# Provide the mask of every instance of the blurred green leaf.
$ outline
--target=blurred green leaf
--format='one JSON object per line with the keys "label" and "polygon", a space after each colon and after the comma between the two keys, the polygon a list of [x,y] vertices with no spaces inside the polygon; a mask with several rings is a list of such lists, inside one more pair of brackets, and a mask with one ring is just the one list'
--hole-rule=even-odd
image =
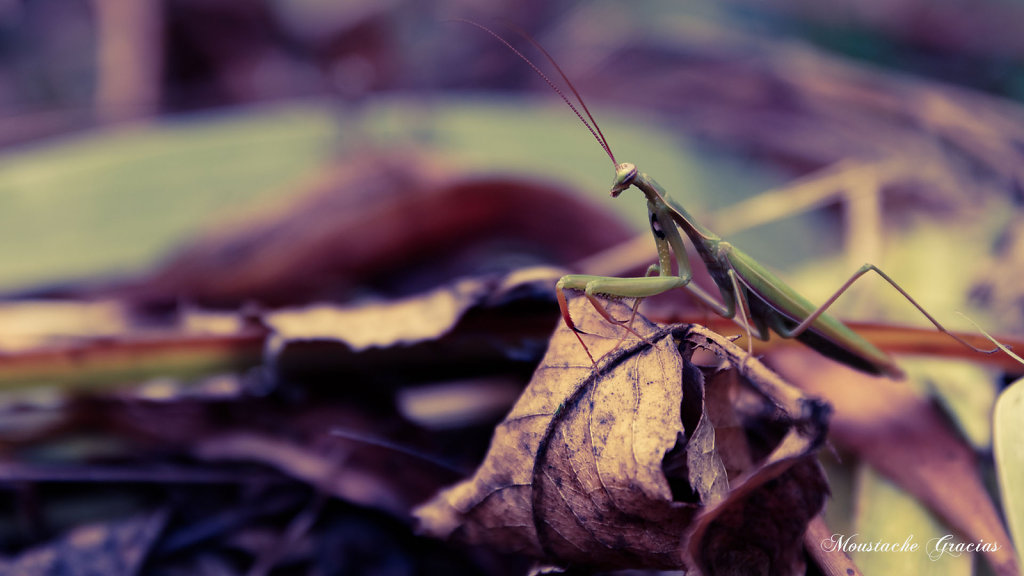
{"label": "blurred green leaf", "polygon": [[184,238],[247,202],[266,198],[329,157],[337,130],[327,107],[289,106],[196,115],[168,120],[148,126],[131,126],[75,135],[8,152],[0,158],[0,284],[0,290],[18,289],[41,283],[131,271],[152,262]]}
{"label": "blurred green leaf", "polygon": [[994,417],[994,444],[996,465],[1003,504],[1003,511],[1013,537],[1019,563],[1024,545],[1024,423],[1024,378],[1017,381],[1003,392],[996,403]]}

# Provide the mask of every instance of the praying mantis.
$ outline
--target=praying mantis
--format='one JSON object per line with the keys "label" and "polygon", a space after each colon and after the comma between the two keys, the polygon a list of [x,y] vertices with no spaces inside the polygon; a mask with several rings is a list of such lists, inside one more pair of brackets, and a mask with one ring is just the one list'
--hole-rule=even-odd
{"label": "praying mantis", "polygon": [[[515,30],[539,50],[557,71],[579,103],[579,108],[528,58],[501,36],[486,26],[469,20],[456,19],[481,29],[497,39],[531,67],[565,102],[599,143],[614,166],[615,175],[610,192],[612,198],[631,188],[637,188],[646,198],[651,231],[657,248],[658,262],[649,267],[645,276],[624,278],[579,274],[565,275],[557,282],[555,290],[563,321],[573,331],[592,363],[597,364],[569,313],[566,291],[581,291],[604,319],[643,339],[631,326],[633,320],[617,320],[607,310],[599,297],[634,298],[633,315],[642,299],[680,288],[688,290],[704,305],[722,317],[740,321],[745,329],[749,347],[754,337],[767,342],[772,331],[784,338],[795,338],[824,355],[866,373],[900,378],[904,374],[893,359],[826,311],[855,281],[873,271],[891,285],[939,330],[965,346],[979,352],[992,353],[996,351],[977,348],[944,327],[886,273],[872,263],[864,264],[821,306],[814,305],[749,255],[704,227],[658,183],[631,163],[617,161],[607,140],[577,90],[550,54],[525,32]],[[684,233],[695,248],[719,291],[720,301],[692,281],[693,273],[683,240]]]}

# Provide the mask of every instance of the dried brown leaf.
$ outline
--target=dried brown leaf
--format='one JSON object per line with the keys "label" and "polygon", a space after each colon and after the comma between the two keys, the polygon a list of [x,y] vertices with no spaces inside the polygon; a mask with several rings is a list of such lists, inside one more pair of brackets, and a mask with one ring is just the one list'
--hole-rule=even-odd
{"label": "dried brown leaf", "polygon": [[690,559],[689,564],[698,566],[705,574],[745,575],[750,574],[801,574],[805,573],[802,545],[803,535],[808,524],[823,507],[828,485],[820,466],[809,450],[806,437],[794,429],[776,451],[754,471],[735,482],[727,499],[719,505],[706,510],[697,518],[686,552]]}
{"label": "dried brown leaf", "polygon": [[[679,537],[696,510],[692,505],[673,502],[671,488],[660,467],[663,458],[684,432],[680,418],[682,361],[669,334],[641,321],[636,328],[654,342],[654,346],[639,342],[602,361],[600,372],[594,369],[569,330],[559,329],[528,390],[496,430],[490,453],[472,481],[454,487],[417,512],[425,532],[446,536],[458,531],[462,539],[499,545],[504,549],[562,561],[610,566],[647,565],[677,567]],[[604,332],[592,351],[596,354],[609,352],[618,339]]]}
{"label": "dried brown leaf", "polygon": [[[705,404],[705,390],[704,379],[698,370],[691,370],[692,377],[684,379],[685,395],[688,406],[696,412],[699,408],[699,417],[695,425],[686,427],[691,431],[686,441],[686,449],[687,479],[690,486],[700,497],[700,502],[714,504],[720,501],[725,495],[728,489],[727,466],[723,460],[730,455],[719,453],[720,447],[716,447],[718,432],[708,416],[708,410]],[[697,395],[690,394],[697,391]]]}
{"label": "dried brown leaf", "polygon": [[264,321],[273,331],[267,343],[268,359],[280,372],[314,370],[320,378],[325,374],[371,373],[379,381],[384,373],[404,375],[403,382],[460,370],[478,364],[539,357],[553,318],[552,288],[562,272],[552,267],[530,267],[503,275],[489,275],[464,278],[432,290],[404,298],[341,306],[326,303],[265,314]]}
{"label": "dried brown leaf", "polygon": [[468,278],[424,293],[401,299],[346,306],[327,304],[316,304],[297,309],[285,309],[268,313],[263,320],[275,331],[271,342],[281,344],[301,340],[338,340],[355,351],[407,344],[438,338],[453,327],[468,308],[481,302],[493,288],[492,283],[480,278]]}
{"label": "dried brown leaf", "polygon": [[[628,567],[671,568],[700,565],[707,573],[738,574],[749,558],[767,559],[771,574],[788,574],[802,565],[800,541],[805,523],[821,509],[826,486],[812,454],[823,433],[825,409],[805,399],[747,355],[715,334],[687,326],[660,327],[638,317],[633,327],[646,338],[622,341],[621,330],[600,319],[581,298],[571,310],[599,364],[593,367],[572,332],[560,325],[528,388],[496,431],[487,457],[472,478],[445,491],[415,511],[424,533],[536,556],[552,562],[613,568]],[[712,350],[726,366],[742,365],[743,383],[727,396],[739,401],[729,421],[746,424],[748,433],[774,429],[774,439],[763,439],[768,448],[746,447],[747,452],[760,456],[759,467],[738,470],[731,491],[712,419],[706,408],[703,372],[689,358],[697,348]],[[612,302],[613,314],[625,318],[629,308]],[[684,354],[679,353],[679,340],[689,335]],[[791,414],[806,425],[793,428]],[[745,535],[734,535],[738,523]]]}

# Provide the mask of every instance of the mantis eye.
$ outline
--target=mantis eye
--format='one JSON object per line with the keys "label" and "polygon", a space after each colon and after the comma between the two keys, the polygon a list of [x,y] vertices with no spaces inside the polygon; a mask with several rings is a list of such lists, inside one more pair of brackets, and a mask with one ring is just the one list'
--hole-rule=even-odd
{"label": "mantis eye", "polygon": [[636,166],[631,163],[625,162],[617,165],[615,178],[610,192],[612,197],[617,197],[623,191],[629,188],[638,173]]}

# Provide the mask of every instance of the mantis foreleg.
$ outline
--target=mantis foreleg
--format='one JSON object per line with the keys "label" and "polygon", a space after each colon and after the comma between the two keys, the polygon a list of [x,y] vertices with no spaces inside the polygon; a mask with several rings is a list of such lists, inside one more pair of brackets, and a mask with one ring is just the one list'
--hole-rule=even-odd
{"label": "mantis foreleg", "polygon": [[565,293],[566,289],[583,291],[597,312],[608,322],[625,328],[630,332],[644,340],[644,337],[631,328],[632,317],[628,323],[614,318],[596,296],[601,295],[615,297],[630,297],[638,299],[633,311],[641,299],[667,291],[685,284],[689,280],[675,276],[665,276],[621,278],[587,275],[565,275],[556,283],[556,295],[564,322],[574,333],[593,363],[597,364],[579,334],[580,330],[576,327],[569,312]]}
{"label": "mantis foreleg", "polygon": [[569,314],[564,292],[566,289],[582,291],[604,319],[614,324],[623,325],[623,321],[618,320],[611,316],[597,298],[597,296],[607,296],[619,298],[636,298],[640,299],[659,294],[686,284],[690,280],[675,276],[663,276],[622,278],[587,275],[566,275],[560,279],[556,286],[556,293],[565,322],[572,330],[577,330]]}

